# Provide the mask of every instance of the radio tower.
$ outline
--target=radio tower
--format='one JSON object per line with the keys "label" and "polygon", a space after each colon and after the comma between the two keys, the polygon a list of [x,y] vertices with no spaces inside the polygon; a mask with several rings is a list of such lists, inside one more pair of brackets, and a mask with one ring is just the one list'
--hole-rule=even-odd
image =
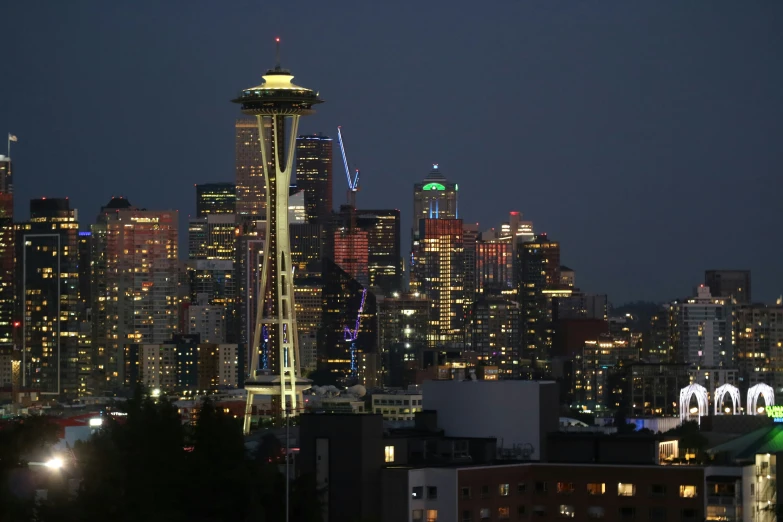
{"label": "radio tower", "polygon": [[[295,413],[303,390],[310,388],[310,381],[299,377],[298,356],[298,340],[295,315],[293,277],[289,239],[288,202],[289,186],[293,164],[299,116],[313,114],[312,106],[322,102],[317,92],[293,84],[291,72],[280,67],[279,41],[277,37],[276,42],[276,66],[263,75],[264,82],[260,85],[243,90],[233,102],[240,104],[242,113],[256,118],[263,161],[266,186],[266,227],[263,262],[259,293],[259,303],[253,337],[251,364],[244,387],[248,391],[243,432],[249,433],[254,395],[264,395],[278,397],[280,410],[287,417]],[[268,370],[259,370],[259,356],[261,349],[261,333],[265,330],[268,335],[267,348]]]}

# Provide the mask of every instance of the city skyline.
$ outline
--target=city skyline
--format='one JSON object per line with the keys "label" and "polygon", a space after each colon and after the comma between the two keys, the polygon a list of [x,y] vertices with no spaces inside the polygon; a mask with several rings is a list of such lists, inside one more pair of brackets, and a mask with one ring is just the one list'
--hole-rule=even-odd
{"label": "city skyline", "polygon": [[[665,300],[689,295],[709,268],[751,269],[754,279],[754,300],[772,302],[783,290],[783,278],[774,265],[783,253],[775,225],[783,217],[773,189],[782,162],[773,150],[781,135],[780,71],[767,66],[782,38],[772,28],[783,15],[781,6],[679,6],[673,17],[665,5],[637,7],[504,7],[446,45],[437,39],[447,27],[467,23],[469,11],[457,3],[448,10],[420,7],[416,21],[403,16],[408,32],[362,8],[340,21],[336,10],[321,6],[292,25],[286,8],[262,9],[246,19],[220,11],[214,35],[198,30],[212,9],[196,5],[189,20],[175,20],[172,6],[130,13],[118,7],[78,14],[58,5],[40,14],[18,4],[0,7],[1,18],[17,20],[0,38],[7,48],[20,48],[7,56],[7,94],[0,102],[0,129],[20,137],[12,147],[17,221],[25,220],[28,200],[38,197],[69,197],[85,223],[113,195],[124,195],[144,209],[178,210],[183,220],[196,214],[193,184],[234,181],[233,124],[236,115],[226,103],[239,85],[254,84],[273,54],[272,37],[283,36],[282,63],[301,74],[300,83],[318,85],[329,106],[300,129],[301,134],[323,133],[332,136],[342,124],[350,144],[350,160],[363,171],[358,208],[400,208],[403,232],[412,228],[410,189],[438,162],[447,178],[461,184],[460,217],[484,230],[497,226],[515,209],[563,244],[563,262],[574,269],[581,289],[607,293],[614,304],[636,299]],[[493,99],[510,86],[516,93],[510,104],[490,99],[478,113],[463,100],[473,69],[484,67],[498,83],[484,85]],[[101,90],[117,84],[130,101],[113,111],[99,110],[110,99]],[[54,60],[38,58],[51,39],[64,36],[54,22],[70,29]],[[750,250],[730,247],[746,233],[769,238]],[[447,85],[438,104],[417,100],[416,94]],[[336,25],[316,41],[313,25],[325,17]],[[69,153],[80,158],[73,172],[63,172],[61,159]],[[144,42],[134,30],[143,20],[153,37]],[[342,202],[345,182],[336,176],[334,197]],[[338,66],[358,73],[345,78],[330,73]],[[60,88],[54,96],[39,90],[52,81]],[[185,96],[181,109],[170,104],[174,94]],[[379,88],[385,97],[382,104],[369,104]],[[367,50],[356,50],[351,41],[370,42]],[[486,168],[497,178],[497,186],[487,184]],[[375,39],[361,38],[369,29],[379,33]],[[486,132],[469,134],[477,122]],[[409,243],[404,233],[401,243],[404,255]],[[323,38],[336,44],[318,49]],[[111,35],[95,27],[116,27]],[[263,18],[260,30],[249,21]],[[54,67],[30,68],[39,61]]]}

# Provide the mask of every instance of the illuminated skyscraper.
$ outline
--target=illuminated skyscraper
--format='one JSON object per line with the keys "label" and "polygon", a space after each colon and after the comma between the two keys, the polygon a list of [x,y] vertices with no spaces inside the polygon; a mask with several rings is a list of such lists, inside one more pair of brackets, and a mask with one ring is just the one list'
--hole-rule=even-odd
{"label": "illuminated skyscraper", "polygon": [[236,236],[236,223],[234,214],[212,214],[189,220],[188,229],[188,259],[233,260],[235,256]]}
{"label": "illuminated skyscraper", "polygon": [[497,367],[499,378],[518,378],[520,373],[519,358],[519,350],[521,343],[520,316],[520,305],[501,296],[495,295],[483,295],[473,304],[472,323],[472,344],[471,349],[476,352],[483,365]]}
{"label": "illuminated skyscraper", "polygon": [[368,280],[370,287],[378,287],[385,296],[402,290],[402,262],[400,246],[400,211],[395,209],[388,210],[356,210],[356,228],[367,232],[368,252]]}
{"label": "illuminated skyscraper", "polygon": [[423,181],[414,185],[414,197],[413,234],[415,238],[419,231],[419,220],[424,219],[458,219],[458,185],[447,180],[436,163],[434,164],[432,170]]}
{"label": "illuminated skyscraper", "polygon": [[[244,118],[236,120],[235,127],[235,154],[236,176],[236,214],[242,217],[264,218],[266,211],[266,186],[265,173],[274,160],[274,150],[267,154],[266,169],[261,150],[259,139],[259,127],[255,118],[251,119]],[[269,124],[264,128],[269,132]]]}
{"label": "illuminated skyscraper", "polygon": [[13,192],[12,163],[10,158],[0,155],[0,346],[14,344],[14,329],[13,325],[15,320],[14,287],[14,280],[15,236],[13,218]]}
{"label": "illuminated skyscraper", "polygon": [[78,305],[78,226],[76,210],[70,208],[68,199],[45,199],[33,199],[30,204],[30,221],[17,225],[16,239],[18,315],[21,320],[22,386],[40,390],[41,394],[72,396],[78,396],[78,374],[79,364],[78,343],[79,325],[77,309]]}
{"label": "illuminated skyscraper", "polygon": [[93,281],[99,285],[98,291],[93,291],[93,314],[96,348],[99,364],[110,387],[120,385],[124,380],[123,356],[126,345],[163,343],[169,340],[177,329],[178,259],[178,211],[157,211],[139,210],[122,198],[113,198],[93,227]]}
{"label": "illuminated skyscraper", "polygon": [[323,135],[304,135],[298,137],[296,141],[296,187],[305,191],[305,203],[308,222],[322,224],[328,223],[333,207],[332,197],[333,185],[332,152],[332,139]]}
{"label": "illuminated skyscraper", "polygon": [[413,255],[413,263],[411,275],[411,289],[427,296],[431,304],[429,343],[430,348],[446,345],[464,343],[465,309],[465,276],[463,230],[462,219],[420,219],[418,239]]}
{"label": "illuminated skyscraper", "polygon": [[369,286],[369,256],[368,235],[367,231],[356,228],[352,230],[348,227],[342,227],[334,232],[334,260],[337,265],[364,287]]}
{"label": "illuminated skyscraper", "polygon": [[520,355],[531,367],[538,371],[545,371],[553,341],[552,308],[552,300],[560,286],[560,246],[558,242],[550,240],[545,233],[537,236],[535,240],[522,243],[518,248],[517,276],[518,284],[518,299],[522,307],[521,313],[523,349]]}
{"label": "illuminated skyscraper", "polygon": [[[262,84],[243,90],[235,100],[245,115],[253,116],[257,125],[262,164],[267,166],[266,187],[266,228],[260,297],[263,301],[256,315],[251,361],[248,378],[245,382],[248,397],[244,430],[249,433],[254,394],[275,395],[278,408],[288,414],[297,412],[297,403],[302,391],[309,386],[309,382],[298,377],[297,332],[295,315],[292,261],[290,248],[288,214],[288,200],[299,118],[313,112],[312,106],[321,102],[317,92],[292,84],[293,76],[278,65],[264,75]],[[261,350],[263,326],[268,334],[265,353]],[[260,370],[259,360],[268,358],[268,373]]]}
{"label": "illuminated skyscraper", "polygon": [[196,217],[202,217],[213,214],[235,214],[236,210],[237,194],[236,185],[231,183],[209,183],[196,185],[197,200],[196,203]]}

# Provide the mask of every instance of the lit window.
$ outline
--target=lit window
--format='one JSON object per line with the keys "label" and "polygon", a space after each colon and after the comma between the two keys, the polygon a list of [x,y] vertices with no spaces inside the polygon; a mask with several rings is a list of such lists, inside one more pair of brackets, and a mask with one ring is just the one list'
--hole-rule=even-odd
{"label": "lit window", "polygon": [[481,508],[480,511],[480,518],[481,520],[485,520],[489,519],[491,515],[489,514],[491,513],[489,508]]}
{"label": "lit window", "polygon": [[394,461],[394,446],[385,446],[385,462],[388,463],[393,463]]}
{"label": "lit window", "polygon": [[693,498],[697,496],[697,491],[695,485],[680,485],[680,497],[687,498]]}
{"label": "lit window", "polygon": [[426,511],[426,522],[437,522],[438,514],[437,510],[433,510],[431,509]]}
{"label": "lit window", "polygon": [[570,518],[574,518],[575,514],[575,511],[573,506],[569,505],[560,505],[559,508],[559,513],[561,517]]}
{"label": "lit window", "polygon": [[589,495],[603,495],[605,492],[605,483],[587,483],[587,490]]}
{"label": "lit window", "polygon": [[413,487],[412,490],[412,498],[417,499],[423,499],[423,489],[422,485],[417,487]]}
{"label": "lit window", "polygon": [[499,495],[502,496],[508,496],[509,494],[509,484],[500,484],[499,487]]}
{"label": "lit window", "polygon": [[558,482],[557,485],[557,493],[566,494],[568,494],[573,493],[574,489],[574,484],[569,482]]}
{"label": "lit window", "polygon": [[628,483],[618,483],[618,496],[635,496],[635,485]]}
{"label": "lit window", "polygon": [[415,522],[421,522],[423,519],[423,510],[419,509],[413,510],[411,519]]}

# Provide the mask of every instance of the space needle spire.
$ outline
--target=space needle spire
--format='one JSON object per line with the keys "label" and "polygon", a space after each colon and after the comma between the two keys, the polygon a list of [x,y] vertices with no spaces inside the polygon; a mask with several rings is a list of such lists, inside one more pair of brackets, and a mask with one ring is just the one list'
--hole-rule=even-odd
{"label": "space needle spire", "polygon": [[[280,63],[280,39],[276,38],[276,67],[266,72],[260,85],[242,90],[237,98],[231,101],[240,105],[242,113],[256,119],[259,135],[259,143],[265,168],[266,198],[266,228],[257,312],[251,350],[251,365],[245,385],[248,394],[244,425],[245,434],[249,432],[253,399],[255,395],[274,396],[273,404],[288,416],[298,410],[302,392],[310,387],[310,381],[299,377],[298,346],[294,300],[293,269],[290,247],[288,213],[289,185],[294,161],[295,143],[300,116],[312,114],[314,105],[322,102],[317,92],[294,84],[290,71],[283,69]],[[268,371],[259,369],[262,330],[265,334]]]}

